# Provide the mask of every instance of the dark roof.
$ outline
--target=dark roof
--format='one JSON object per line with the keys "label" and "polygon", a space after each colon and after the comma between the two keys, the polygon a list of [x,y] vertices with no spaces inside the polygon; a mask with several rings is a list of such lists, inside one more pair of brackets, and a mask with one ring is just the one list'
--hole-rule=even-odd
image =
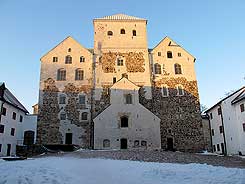
{"label": "dark roof", "polygon": [[245,89],[230,103],[234,104],[241,101],[241,100],[245,99]]}
{"label": "dark roof", "polygon": [[19,109],[26,113],[29,113],[26,108],[22,105],[14,95],[6,88],[4,83],[0,83],[3,85],[0,85],[1,89],[3,93],[2,100],[11,105],[14,106],[14,107]]}
{"label": "dark roof", "polygon": [[207,110],[204,112],[206,113],[218,105],[219,105],[225,100],[229,98],[238,92],[244,89],[245,91],[245,86],[242,87],[236,91],[224,98],[217,103]]}

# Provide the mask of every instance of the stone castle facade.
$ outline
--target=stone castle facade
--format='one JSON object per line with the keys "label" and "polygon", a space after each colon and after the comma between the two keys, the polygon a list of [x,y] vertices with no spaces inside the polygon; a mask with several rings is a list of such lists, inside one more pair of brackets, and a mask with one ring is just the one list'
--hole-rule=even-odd
{"label": "stone castle facade", "polygon": [[173,149],[183,151],[199,151],[204,147],[196,76],[194,66],[195,58],[180,46],[168,37],[164,38],[155,48],[149,49],[147,43],[147,20],[122,14],[118,14],[101,18],[94,19],[94,49],[85,48],[72,38],[68,37],[41,58],[41,69],[39,99],[38,133],[37,142],[41,144],[74,144],[85,148],[104,149]]}

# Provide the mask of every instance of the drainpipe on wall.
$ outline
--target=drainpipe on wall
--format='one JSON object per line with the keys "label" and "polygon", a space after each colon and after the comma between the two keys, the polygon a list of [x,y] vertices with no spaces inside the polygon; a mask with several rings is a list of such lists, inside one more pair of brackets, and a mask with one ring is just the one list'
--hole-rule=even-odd
{"label": "drainpipe on wall", "polygon": [[2,110],[4,102],[1,100],[0,101],[0,121],[1,123]]}
{"label": "drainpipe on wall", "polygon": [[224,155],[227,156],[227,148],[226,143],[225,130],[223,119],[223,112],[221,106],[222,105],[218,105],[221,110],[221,120],[223,129],[223,133],[224,145]]}

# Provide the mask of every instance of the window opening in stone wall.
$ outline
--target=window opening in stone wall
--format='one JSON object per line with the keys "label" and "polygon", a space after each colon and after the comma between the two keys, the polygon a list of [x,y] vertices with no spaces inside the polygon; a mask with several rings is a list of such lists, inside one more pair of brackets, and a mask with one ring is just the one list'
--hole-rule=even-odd
{"label": "window opening in stone wall", "polygon": [[218,111],[218,115],[221,115],[221,108],[219,106]]}
{"label": "window opening in stone wall", "polygon": [[68,52],[71,52],[71,48],[70,49],[69,47]]}
{"label": "window opening in stone wall", "polygon": [[122,128],[127,127],[128,127],[128,117],[126,116],[124,116],[120,118],[121,122],[121,126]]}
{"label": "window opening in stone wall", "polygon": [[80,62],[85,62],[85,57],[83,56],[80,57]]}
{"label": "window opening in stone wall", "polygon": [[16,120],[16,114],[17,113],[13,112],[12,117],[13,120]]}
{"label": "window opening in stone wall", "polygon": [[116,77],[113,77],[113,84],[116,83]]}
{"label": "window opening in stone wall", "polygon": [[178,57],[181,57],[181,53],[178,53]]}
{"label": "window opening in stone wall", "polygon": [[106,148],[110,147],[110,140],[106,139],[104,139],[103,142],[103,147]]}
{"label": "window opening in stone wall", "polygon": [[53,62],[58,62],[58,57],[53,57]]}
{"label": "window opening in stone wall", "polygon": [[181,65],[176,63],[175,65],[174,63],[175,74],[182,74],[182,72]]}
{"label": "window opening in stone wall", "polygon": [[1,125],[0,123],[0,133],[4,133],[4,125]]}
{"label": "window opening in stone wall", "polygon": [[82,115],[82,120],[87,120],[88,118],[88,113],[87,112],[83,112]]}
{"label": "window opening in stone wall", "polygon": [[123,59],[122,58],[118,58],[117,61],[117,66],[123,66]]}
{"label": "window opening in stone wall", "polygon": [[163,86],[162,89],[162,94],[164,97],[168,96],[168,88],[165,86]]}
{"label": "window opening in stone wall", "polygon": [[141,141],[141,145],[142,147],[146,147],[147,145],[147,141]]}
{"label": "window opening in stone wall", "polygon": [[60,120],[66,120],[66,113],[62,112],[60,115]]}
{"label": "window opening in stone wall", "polygon": [[161,74],[161,65],[157,63],[154,64],[155,70],[155,74]]}
{"label": "window opening in stone wall", "polygon": [[220,146],[221,145],[217,144],[217,151],[220,151]]}
{"label": "window opening in stone wall", "polygon": [[66,104],[66,96],[64,95],[60,95],[59,100],[59,104]]}
{"label": "window opening in stone wall", "polygon": [[23,122],[23,117],[24,116],[20,115],[19,122]]}
{"label": "window opening in stone wall", "polygon": [[135,140],[134,143],[134,147],[139,147],[139,140]]}
{"label": "window opening in stone wall", "polygon": [[121,34],[125,34],[125,29],[121,29],[120,32]]}
{"label": "window opening in stone wall", "polygon": [[172,53],[173,52],[169,51],[167,53],[167,58],[173,58]]}
{"label": "window opening in stone wall", "polygon": [[66,79],[66,70],[64,69],[58,69],[57,74],[57,80],[60,81],[65,81]]}
{"label": "window opening in stone wall", "polygon": [[126,94],[126,104],[132,104],[132,95],[130,94]]}
{"label": "window opening in stone wall", "polygon": [[15,134],[15,128],[11,128],[11,136],[14,136]]}
{"label": "window opening in stone wall", "polygon": [[79,95],[79,104],[83,104],[84,106],[85,102],[85,95]]}
{"label": "window opening in stone wall", "polygon": [[107,34],[108,36],[112,36],[113,34],[113,32],[112,31],[108,31]]}
{"label": "window opening in stone wall", "polygon": [[75,80],[84,80],[84,71],[81,69],[76,69],[75,72]]}
{"label": "window opening in stone wall", "polygon": [[132,32],[134,37],[135,35],[136,37],[136,30],[134,30]]}
{"label": "window opening in stone wall", "polygon": [[241,112],[244,112],[245,111],[244,104],[241,104],[240,107]]}
{"label": "window opening in stone wall", "polygon": [[6,116],[6,112],[7,110],[4,106],[2,109],[2,115],[5,116]]}
{"label": "window opening in stone wall", "polygon": [[223,133],[223,126],[219,126],[220,133]]}
{"label": "window opening in stone wall", "polygon": [[178,94],[179,96],[183,96],[184,95],[184,91],[182,86],[178,86],[177,88]]}
{"label": "window opening in stone wall", "polygon": [[65,64],[72,64],[72,57],[69,55],[65,57]]}

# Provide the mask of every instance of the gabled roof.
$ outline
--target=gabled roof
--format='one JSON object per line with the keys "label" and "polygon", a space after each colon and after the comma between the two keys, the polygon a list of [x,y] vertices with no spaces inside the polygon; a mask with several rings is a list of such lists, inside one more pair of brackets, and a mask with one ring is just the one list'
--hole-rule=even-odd
{"label": "gabled roof", "polygon": [[72,37],[70,36],[67,37],[54,47],[40,58],[41,62],[42,60],[42,59],[55,49],[67,40],[70,39],[71,39],[78,44],[83,48],[89,52],[91,55],[92,53],[91,54],[91,50],[88,49],[83,46],[76,40]]}
{"label": "gabled roof", "polygon": [[112,85],[110,89],[114,89],[120,87],[121,82],[122,83],[126,83],[125,84],[124,86],[128,88],[126,89],[130,89],[129,90],[133,88],[136,88],[138,91],[140,87],[138,86],[134,83],[128,79],[124,77],[122,77],[122,78],[117,81],[117,82]]}
{"label": "gabled roof", "polygon": [[147,20],[142,18],[131,16],[124,14],[113,14],[115,15],[105,16],[101,18],[96,18],[93,20],[134,20],[147,21]]}
{"label": "gabled roof", "polygon": [[151,52],[154,51],[155,47],[156,48],[162,43],[166,41],[169,41],[168,46],[179,47],[181,48],[188,54],[192,57],[193,57],[195,62],[196,58],[185,49],[178,44],[172,39],[169,37],[168,36],[164,37],[153,49],[150,49]]}
{"label": "gabled roof", "polygon": [[[3,93],[3,101],[4,101],[13,106],[21,110],[26,113],[28,113],[27,109],[23,106],[13,94],[4,86]],[[1,87],[5,84],[3,83],[4,84],[0,85]]]}
{"label": "gabled roof", "polygon": [[[225,100],[229,98],[237,93],[242,90],[243,90],[244,93],[245,87],[244,85],[243,87],[242,87],[236,91],[224,98],[217,103],[207,110],[204,112],[206,113],[210,111],[210,110],[214,108],[218,105],[219,105]],[[235,100],[234,98],[233,102]],[[239,96],[241,93],[238,95]]]}
{"label": "gabled roof", "polygon": [[241,100],[245,99],[245,89],[230,103],[234,104],[241,101]]}

